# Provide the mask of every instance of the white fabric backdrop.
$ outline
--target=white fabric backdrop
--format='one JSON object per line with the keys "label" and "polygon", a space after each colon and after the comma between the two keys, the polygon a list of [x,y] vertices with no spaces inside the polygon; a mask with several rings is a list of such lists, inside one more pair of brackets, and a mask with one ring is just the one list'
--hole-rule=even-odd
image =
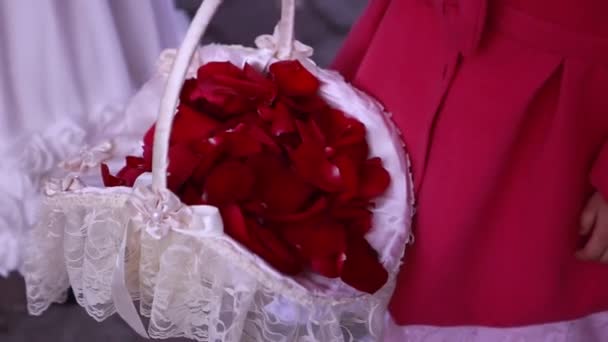
{"label": "white fabric backdrop", "polygon": [[79,150],[86,135],[91,133],[114,113],[120,112],[126,101],[152,74],[160,52],[165,48],[177,46],[187,26],[187,19],[173,7],[173,2],[168,0],[132,1],[128,0],[0,0],[0,276],[17,267],[20,261],[19,237],[33,219],[40,181],[58,161]]}

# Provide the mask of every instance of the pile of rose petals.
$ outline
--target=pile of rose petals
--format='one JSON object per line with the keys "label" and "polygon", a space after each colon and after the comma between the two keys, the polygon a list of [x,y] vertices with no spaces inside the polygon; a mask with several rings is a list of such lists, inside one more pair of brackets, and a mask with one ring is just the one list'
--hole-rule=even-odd
{"label": "pile of rose petals", "polygon": [[[297,61],[281,61],[271,65],[266,75],[247,64],[242,69],[228,62],[211,62],[199,68],[196,79],[186,80],[180,96],[180,104],[173,124],[169,152],[168,187],[187,205],[209,204],[219,208],[224,221],[226,233],[283,273],[290,275],[311,271],[330,278],[339,278],[356,289],[370,293],[377,291],[387,281],[387,272],[379,261],[377,253],[363,237],[371,229],[373,200],[386,191],[391,179],[379,158],[370,158],[365,127],[361,122],[329,106],[319,95],[320,81]],[[101,166],[105,186],[132,186],[139,175],[151,171],[154,125],[144,137],[143,157],[127,157],[125,167],[113,177],[105,164]]]}

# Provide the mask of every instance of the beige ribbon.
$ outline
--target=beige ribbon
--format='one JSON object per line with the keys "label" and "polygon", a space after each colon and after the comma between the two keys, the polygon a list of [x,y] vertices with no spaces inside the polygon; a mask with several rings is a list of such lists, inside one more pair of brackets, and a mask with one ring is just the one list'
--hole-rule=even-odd
{"label": "beige ribbon", "polygon": [[[273,35],[263,35],[259,36],[255,39],[255,43],[258,48],[264,50],[268,50],[272,52],[274,56],[279,56],[280,48],[281,48],[279,40],[280,39],[279,26],[276,26]],[[291,58],[300,59],[304,59],[308,58],[312,56],[314,52],[313,48],[300,42],[296,40],[292,42],[293,46],[288,57],[283,56],[282,58],[286,59]]]}
{"label": "beige ribbon", "polygon": [[104,141],[93,147],[86,146],[80,150],[79,154],[67,160],[63,161],[59,164],[60,167],[68,171],[79,173],[85,172],[86,170],[97,167],[103,162],[111,158],[114,146],[111,141]]}
{"label": "beige ribbon", "polygon": [[44,194],[49,197],[51,197],[64,192],[75,191],[84,188],[84,184],[77,176],[73,175],[69,175],[62,179],[52,178],[47,180],[44,184]]}
{"label": "beige ribbon", "polygon": [[[139,186],[134,189],[133,195],[127,202],[127,208],[132,218],[133,226],[136,231],[143,230],[153,238],[159,240],[166,238],[172,232],[186,235],[200,239],[223,235],[223,223],[218,209],[211,206],[196,206],[188,207],[182,204],[178,197],[168,190],[155,190],[147,186]],[[128,236],[128,224],[125,228],[118,256],[112,278],[112,296],[116,310],[123,320],[141,336],[145,338],[149,338],[147,331],[136,309],[126,284],[125,269],[125,259]]]}

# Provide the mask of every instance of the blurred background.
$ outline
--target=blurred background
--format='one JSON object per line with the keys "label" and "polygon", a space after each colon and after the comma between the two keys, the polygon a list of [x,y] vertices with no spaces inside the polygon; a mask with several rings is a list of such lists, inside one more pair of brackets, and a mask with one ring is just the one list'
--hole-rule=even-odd
{"label": "blurred background", "polygon": [[[50,309],[41,317],[29,317],[26,312],[23,280],[14,273],[7,279],[0,278],[0,342],[96,342],[107,341],[118,342],[141,341],[116,315],[103,323],[97,323],[75,304],[56,305]],[[366,5],[367,0],[299,0],[298,6],[296,31],[298,40],[316,49],[314,59],[321,65],[325,66],[330,63],[352,25]],[[251,45],[257,35],[271,33],[278,18],[280,0],[226,0],[208,31],[205,41]],[[191,17],[199,4],[200,0],[175,0],[175,6],[182,10],[185,18]],[[171,0],[40,0],[46,2],[64,3],[83,1],[91,2],[100,1],[140,1],[173,1]],[[22,0],[1,0],[8,3]],[[0,45],[0,50],[6,47]]]}
{"label": "blurred background", "polygon": [[[350,27],[364,8],[368,0],[298,0],[298,8],[296,22],[296,35],[298,40],[315,48],[315,61],[324,67],[330,63],[341,44]],[[226,0],[210,27],[205,41],[251,45],[257,35],[271,33],[278,18],[280,0]],[[176,5],[191,15],[198,6],[201,0],[176,0]]]}

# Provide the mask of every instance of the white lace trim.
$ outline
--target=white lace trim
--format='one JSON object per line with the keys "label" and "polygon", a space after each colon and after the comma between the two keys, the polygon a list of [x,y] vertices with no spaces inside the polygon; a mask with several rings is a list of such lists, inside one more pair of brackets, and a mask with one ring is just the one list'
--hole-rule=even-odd
{"label": "white lace trim", "polygon": [[385,332],[385,342],[392,342],[404,341],[413,342],[543,342],[605,342],[608,336],[608,312],[602,312],[576,320],[509,328],[495,328],[478,326],[448,327],[425,326],[421,325],[401,326],[396,325],[392,319],[388,316]]}
{"label": "white lace trim", "polygon": [[57,165],[76,153],[79,147],[87,144],[88,138],[87,128],[95,127],[106,118],[112,117],[118,122],[119,115],[123,112],[120,108],[108,107],[95,116],[100,119],[98,124],[80,125],[68,120],[54,124],[45,131],[10,143],[2,152],[3,162],[0,166],[0,209],[0,252],[0,274],[18,269],[22,260],[20,247],[23,233],[29,230],[35,222],[40,202],[41,193],[47,180],[57,174],[58,170]]}
{"label": "white lace trim", "polygon": [[28,250],[24,270],[27,285],[28,309],[32,314],[39,315],[52,304],[63,300],[70,284],[78,302],[91,316],[100,322],[115,313],[111,287],[112,275],[125,229],[129,230],[126,263],[127,286],[133,298],[140,298],[140,313],[150,318],[149,335],[156,338],[169,338],[183,336],[205,342],[208,337],[224,341],[288,341],[299,340],[322,341],[342,341],[344,330],[355,340],[363,340],[382,325],[385,309],[394,287],[394,278],[376,295],[359,294],[355,297],[336,299],[323,294],[311,295],[309,291],[291,279],[269,270],[265,263],[224,235],[200,239],[170,231],[166,239],[158,240],[144,233],[145,228],[135,228],[130,211],[123,209],[130,196],[121,192],[113,195],[90,193],[56,195],[47,201],[41,223],[31,232],[30,240],[39,246]]}

